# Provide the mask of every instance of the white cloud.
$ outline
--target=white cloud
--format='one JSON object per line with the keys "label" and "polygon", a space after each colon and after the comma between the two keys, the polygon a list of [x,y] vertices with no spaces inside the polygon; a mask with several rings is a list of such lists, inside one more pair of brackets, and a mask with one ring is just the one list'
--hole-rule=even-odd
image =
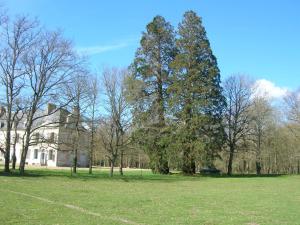
{"label": "white cloud", "polygon": [[92,46],[78,47],[77,49],[78,53],[86,55],[95,55],[100,54],[106,52],[118,50],[124,48],[125,48],[138,42],[139,39],[134,36],[133,37],[121,40],[120,40],[117,42],[111,44],[105,45],[98,45]]}
{"label": "white cloud", "polygon": [[120,49],[128,46],[130,44],[123,42],[125,43],[120,43],[112,45],[102,45],[86,47],[81,47],[77,48],[77,50],[80,54],[89,55],[93,55],[100,54],[106,52]]}
{"label": "white cloud", "polygon": [[268,80],[264,79],[258,79],[254,84],[254,95],[257,96],[272,98],[281,98],[288,94],[288,88],[276,86],[274,83]]}

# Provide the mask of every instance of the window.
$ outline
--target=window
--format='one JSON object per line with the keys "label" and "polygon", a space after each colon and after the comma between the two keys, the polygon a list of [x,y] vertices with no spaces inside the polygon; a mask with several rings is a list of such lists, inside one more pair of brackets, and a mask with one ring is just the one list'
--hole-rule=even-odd
{"label": "window", "polygon": [[54,143],[56,141],[57,137],[55,133],[53,132],[52,131],[49,135],[49,141],[50,143]]}
{"label": "window", "polygon": [[6,123],[2,122],[0,124],[0,128],[4,128],[5,124]]}
{"label": "window", "polygon": [[49,150],[49,160],[54,160],[54,155],[53,150]]}
{"label": "window", "polygon": [[38,159],[38,149],[34,149],[34,159]]}

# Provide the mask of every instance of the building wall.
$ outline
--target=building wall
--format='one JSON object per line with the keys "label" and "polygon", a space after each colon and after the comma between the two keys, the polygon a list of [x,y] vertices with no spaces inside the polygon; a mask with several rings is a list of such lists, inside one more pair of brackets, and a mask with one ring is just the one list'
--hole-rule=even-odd
{"label": "building wall", "polygon": [[[56,166],[57,153],[57,149],[54,144],[50,144],[40,143],[38,142],[36,145],[30,146],[27,155],[26,159],[26,163],[30,165],[39,165]],[[24,134],[24,130],[19,130],[18,133],[19,138],[16,144],[16,155],[18,165],[20,163],[22,148],[22,138]],[[3,132],[0,132],[0,140],[5,140],[5,132],[1,131]],[[53,129],[51,129],[47,131],[43,131],[44,136],[53,132]],[[12,160],[13,150],[13,146],[11,146],[10,156]],[[11,140],[13,141],[15,137],[14,132]],[[3,153],[0,157],[4,161],[4,157]],[[37,150],[37,154],[35,154],[35,150]],[[58,129],[56,129],[56,132],[58,132]],[[52,155],[52,158],[49,156]]]}
{"label": "building wall", "polygon": [[[45,165],[53,167],[58,166],[72,166],[73,158],[72,152],[74,145],[73,141],[75,133],[74,129],[67,128],[63,127],[49,127],[47,128],[39,129],[34,133],[39,133],[39,141],[34,141],[35,144],[29,147],[29,150],[26,159],[26,163],[30,165]],[[78,143],[78,167],[87,167],[89,163],[88,157],[89,141],[89,136],[87,131],[80,132]],[[22,138],[24,134],[24,130],[17,130],[19,139],[16,145],[16,152],[17,162],[19,165],[21,156],[22,148]],[[5,128],[0,128],[0,143],[5,143]],[[4,160],[4,155],[0,153],[0,159]],[[11,158],[13,151],[13,146],[11,146]],[[14,132],[12,132],[12,141],[14,137]],[[35,149],[37,149],[37,154],[35,154]],[[53,158],[50,157],[52,151]],[[54,133],[54,139],[52,139]],[[52,141],[46,141],[50,139]],[[31,139],[35,140],[34,137]]]}
{"label": "building wall", "polygon": [[73,159],[74,149],[77,148],[77,163],[79,167],[88,167],[89,163],[89,156],[88,158],[90,145],[89,133],[85,130],[80,128],[79,137],[77,135],[76,129],[74,129],[74,127],[69,126],[65,125],[67,126],[61,126],[59,130],[58,142],[60,151],[58,153],[58,160],[57,165],[60,166],[71,166],[73,163]]}

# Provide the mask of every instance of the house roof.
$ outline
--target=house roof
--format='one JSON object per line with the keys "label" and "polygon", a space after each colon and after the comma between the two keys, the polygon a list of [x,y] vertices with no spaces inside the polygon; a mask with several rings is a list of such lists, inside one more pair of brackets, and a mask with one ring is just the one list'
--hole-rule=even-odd
{"label": "house roof", "polygon": [[[34,120],[32,128],[41,127],[39,126],[54,127],[63,124],[67,127],[72,128],[72,127],[74,123],[74,119],[70,119],[70,118],[74,118],[74,114],[69,111],[65,109],[59,108],[60,109],[55,109],[51,111],[53,112],[48,113],[48,110],[41,110],[37,111],[34,118],[38,118]],[[19,118],[17,129],[21,130],[26,128],[27,117],[27,113],[19,112],[15,118]],[[88,130],[89,130],[89,127],[87,123],[83,121],[85,119],[81,119],[80,123],[81,125],[81,129]],[[6,114],[4,113],[1,115],[0,113],[0,122],[6,122]]]}

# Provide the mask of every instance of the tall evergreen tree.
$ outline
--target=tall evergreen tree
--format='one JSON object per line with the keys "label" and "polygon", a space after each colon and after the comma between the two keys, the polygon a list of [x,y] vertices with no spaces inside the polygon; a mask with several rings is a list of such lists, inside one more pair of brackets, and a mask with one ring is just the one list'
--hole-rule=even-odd
{"label": "tall evergreen tree", "polygon": [[196,167],[195,160],[200,156],[205,159],[206,166],[213,167],[213,160],[223,144],[223,137],[224,131],[222,125],[222,114],[225,102],[220,85],[220,73],[217,64],[216,58],[213,54],[200,17],[198,17],[194,11],[189,11],[184,14],[183,20],[179,25],[178,31],[179,35],[176,45],[178,50],[176,57],[172,64],[174,71],[172,78],[172,83],[169,88],[170,99],[170,103],[175,117],[178,122],[178,128],[175,135],[178,145],[178,149],[182,151],[182,171],[187,174],[191,174],[195,173]]}
{"label": "tall evergreen tree", "polygon": [[167,99],[166,90],[168,86],[169,76],[171,71],[169,66],[174,57],[175,49],[175,44],[173,27],[161,16],[157,16],[146,26],[146,32],[143,33],[133,64],[131,66],[132,76],[128,80],[128,91],[131,102],[134,106],[134,122],[137,129],[135,133],[134,138],[147,153],[150,159],[152,168],[154,172],[165,173],[169,172],[167,153],[167,139],[166,105]]}

